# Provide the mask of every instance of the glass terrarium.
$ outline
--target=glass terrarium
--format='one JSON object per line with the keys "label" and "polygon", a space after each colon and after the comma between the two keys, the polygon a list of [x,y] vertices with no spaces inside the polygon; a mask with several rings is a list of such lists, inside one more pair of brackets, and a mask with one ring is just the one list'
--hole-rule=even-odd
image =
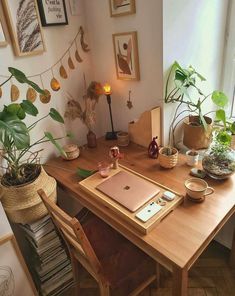
{"label": "glass terrarium", "polygon": [[211,177],[215,179],[225,179],[231,176],[235,171],[235,151],[227,145],[216,141],[212,143],[210,147],[205,153],[202,160],[202,164],[203,168],[207,174]]}

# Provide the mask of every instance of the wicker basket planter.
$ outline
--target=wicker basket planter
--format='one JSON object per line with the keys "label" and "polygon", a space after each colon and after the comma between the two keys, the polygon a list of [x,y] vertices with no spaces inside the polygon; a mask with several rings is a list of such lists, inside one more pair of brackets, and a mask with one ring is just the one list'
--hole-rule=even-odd
{"label": "wicker basket planter", "polygon": [[160,166],[164,168],[174,168],[172,167],[176,166],[178,159],[178,150],[176,148],[172,148],[172,155],[166,155],[165,153],[168,148],[167,147],[163,147],[159,150],[159,154],[158,158]]}
{"label": "wicker basket planter", "polygon": [[55,179],[47,175],[42,166],[41,171],[37,179],[30,183],[23,185],[6,187],[1,184],[1,201],[4,208],[8,216],[9,220],[15,223],[20,223],[24,224],[33,222],[41,218],[47,214],[47,210],[37,192],[41,187],[45,191],[49,198],[56,202],[57,198],[56,191],[56,183]]}

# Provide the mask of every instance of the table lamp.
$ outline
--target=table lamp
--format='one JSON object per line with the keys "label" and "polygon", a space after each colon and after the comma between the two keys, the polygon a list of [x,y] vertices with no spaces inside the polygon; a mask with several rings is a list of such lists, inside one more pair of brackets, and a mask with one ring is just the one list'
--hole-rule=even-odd
{"label": "table lamp", "polygon": [[103,85],[104,92],[107,98],[107,102],[109,106],[109,111],[110,115],[111,125],[112,130],[111,132],[107,132],[105,138],[107,140],[112,140],[117,139],[117,136],[115,130],[114,132],[113,123],[112,115],[111,104],[111,86],[107,83],[105,83],[104,87]]}

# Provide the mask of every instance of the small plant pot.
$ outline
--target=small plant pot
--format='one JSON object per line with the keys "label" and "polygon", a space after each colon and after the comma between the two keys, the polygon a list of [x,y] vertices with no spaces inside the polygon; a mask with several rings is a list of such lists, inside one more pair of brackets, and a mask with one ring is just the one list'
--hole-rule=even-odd
{"label": "small plant pot", "polygon": [[80,151],[77,145],[73,144],[68,144],[64,146],[63,147],[63,148],[67,156],[67,158],[63,156],[62,157],[63,159],[68,160],[73,160],[79,157],[80,153]]}
{"label": "small plant pot", "polygon": [[129,134],[127,132],[123,132],[121,131],[117,133],[117,138],[118,146],[128,146],[129,144]]}
{"label": "small plant pot", "polygon": [[172,153],[171,155],[167,155],[167,151],[169,148],[167,147],[162,147],[159,151],[159,156],[158,158],[160,166],[164,168],[172,168],[177,165],[178,159],[178,150],[175,148],[171,148],[172,149]]}
{"label": "small plant pot", "polygon": [[192,166],[194,166],[198,164],[199,157],[199,153],[196,151],[192,150],[188,150],[186,153],[186,161],[187,165]]}

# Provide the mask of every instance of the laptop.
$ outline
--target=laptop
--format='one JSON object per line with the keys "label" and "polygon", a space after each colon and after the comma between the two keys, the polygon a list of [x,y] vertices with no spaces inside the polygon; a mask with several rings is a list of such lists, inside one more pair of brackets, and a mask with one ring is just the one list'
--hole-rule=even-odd
{"label": "laptop", "polygon": [[116,174],[108,179],[99,184],[96,188],[98,190],[111,198],[129,210],[129,211],[134,212],[160,192],[160,189],[154,184],[140,177],[130,173],[123,171],[121,171]]}

